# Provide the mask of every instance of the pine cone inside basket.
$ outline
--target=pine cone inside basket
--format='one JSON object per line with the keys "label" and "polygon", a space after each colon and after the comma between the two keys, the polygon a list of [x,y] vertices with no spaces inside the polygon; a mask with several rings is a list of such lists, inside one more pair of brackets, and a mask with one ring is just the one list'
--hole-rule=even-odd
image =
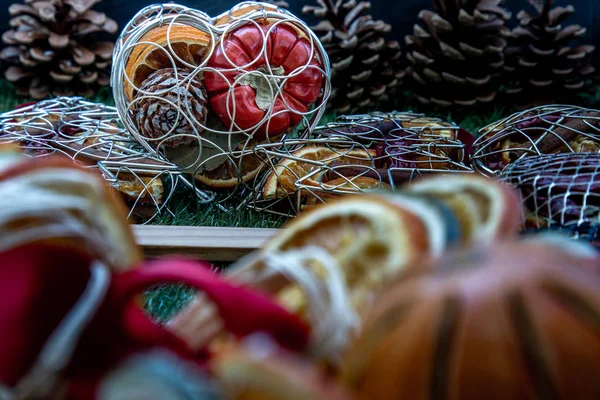
{"label": "pine cone inside basket", "polygon": [[103,41],[117,32],[118,27],[115,21],[105,15],[90,8],[100,0],[55,0],[51,1],[33,0],[25,0],[25,4],[15,3],[9,7],[11,29],[2,34],[2,40],[6,46],[0,54],[0,58],[6,63],[5,77],[15,85],[19,95],[41,100],[51,94],[58,96],[80,95],[89,96],[95,93],[99,87],[108,85],[110,81],[110,68],[114,43],[110,41]]}
{"label": "pine cone inside basket", "polygon": [[[208,113],[207,102],[207,93],[201,81],[192,75],[192,70],[178,69],[176,74],[174,68],[165,68],[153,72],[142,84],[140,90],[136,92],[133,109],[133,118],[138,127],[139,133],[150,139],[156,139],[149,142],[154,146],[161,144],[172,148],[190,144],[196,140],[197,134],[203,131],[202,125],[205,125]],[[185,119],[188,114],[192,120]]]}

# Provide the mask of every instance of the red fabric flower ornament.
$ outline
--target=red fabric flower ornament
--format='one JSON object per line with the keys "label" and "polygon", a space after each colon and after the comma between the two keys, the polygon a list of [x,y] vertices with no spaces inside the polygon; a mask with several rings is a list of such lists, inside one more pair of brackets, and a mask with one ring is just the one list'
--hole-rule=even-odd
{"label": "red fabric flower ornament", "polygon": [[316,43],[312,44],[305,36],[289,25],[270,23],[263,25],[249,23],[234,30],[221,40],[208,63],[208,67],[215,69],[205,72],[205,86],[210,98],[210,106],[222,123],[235,131],[242,130],[254,135],[255,140],[260,141],[288,132],[300,123],[302,119],[301,113],[306,113],[319,97],[322,89],[324,76],[321,63],[316,54]]}

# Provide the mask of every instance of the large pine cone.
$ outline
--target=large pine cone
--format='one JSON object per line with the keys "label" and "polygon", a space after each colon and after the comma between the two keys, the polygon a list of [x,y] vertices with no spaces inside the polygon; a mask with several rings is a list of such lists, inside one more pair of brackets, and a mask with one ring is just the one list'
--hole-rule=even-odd
{"label": "large pine cone", "polygon": [[2,34],[2,41],[7,45],[0,54],[0,58],[9,66],[5,72],[6,78],[15,84],[19,95],[40,99],[44,98],[51,93],[57,96],[67,96],[75,94],[85,96],[93,95],[100,87],[110,84],[110,68],[114,43],[100,40],[104,35],[117,33],[118,27],[116,22],[104,14],[89,9],[100,0],[55,0],[51,1],[33,0],[25,0],[25,4],[14,4],[9,7],[11,29]]}
{"label": "large pine cone", "polygon": [[[190,77],[192,71],[185,69],[177,69],[177,77],[173,68],[166,68],[155,71],[142,84],[134,99],[133,112],[133,118],[141,135],[154,140],[148,141],[155,147],[161,144],[172,148],[190,144],[197,140],[197,135],[204,130],[200,125],[205,125],[208,113],[207,102],[207,93],[201,81],[195,77]],[[165,139],[167,134],[171,137],[164,142],[161,138]],[[185,117],[190,117],[193,125]]]}
{"label": "large pine cone", "polygon": [[584,36],[586,29],[578,25],[561,25],[575,10],[572,6],[551,8],[551,0],[547,0],[542,4],[533,3],[538,15],[533,15],[523,9],[517,16],[520,25],[511,31],[509,46],[506,50],[506,57],[507,93],[513,96],[515,101],[524,106],[551,103],[571,103],[579,93],[595,89],[591,76],[596,70],[590,63],[590,54],[596,49],[591,45],[573,45],[573,41]]}
{"label": "large pine cone", "polygon": [[318,36],[328,54],[331,64],[331,76],[332,91],[327,107],[341,114],[376,107],[392,107],[399,87],[405,74],[405,69],[402,61],[400,45],[397,41],[388,41],[384,38],[391,32],[391,26],[380,20],[375,20],[367,13],[372,5],[368,2],[352,0],[344,1],[317,0],[318,6],[307,5],[303,9],[303,13],[313,15],[321,21],[311,28]]}
{"label": "large pine cone", "polygon": [[481,103],[490,103],[495,99],[500,85],[504,59],[503,52],[507,44],[505,38],[509,34],[505,24],[511,14],[501,7],[502,0],[435,0],[436,11],[424,10],[418,15],[421,23],[415,25],[413,34],[406,36],[406,43],[409,49],[407,56],[410,66],[407,73],[411,78],[417,99],[423,104],[447,107],[454,105],[463,106],[471,106]]}

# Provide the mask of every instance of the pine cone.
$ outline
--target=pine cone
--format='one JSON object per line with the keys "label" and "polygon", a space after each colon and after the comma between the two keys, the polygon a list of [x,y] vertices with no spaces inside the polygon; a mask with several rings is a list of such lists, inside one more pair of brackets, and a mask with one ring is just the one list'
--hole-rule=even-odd
{"label": "pine cone", "polygon": [[0,54],[0,58],[9,66],[5,72],[5,77],[15,84],[19,95],[40,99],[44,98],[50,93],[59,96],[75,94],[85,96],[93,95],[100,86],[107,86],[110,82],[110,68],[114,43],[98,40],[107,34],[115,34],[118,29],[117,23],[104,14],[89,9],[100,0],[25,0],[25,4],[14,4],[9,7],[11,29],[2,34],[2,41],[7,45]]}
{"label": "pine cone", "polygon": [[304,6],[303,13],[311,14],[322,20],[311,29],[318,35],[330,59],[332,92],[327,107],[339,113],[352,113],[369,108],[373,108],[377,105],[384,108],[389,106],[396,98],[395,94],[405,74],[405,69],[402,65],[400,44],[396,41],[386,41],[385,38],[391,30],[391,26],[380,20],[374,21],[371,15],[366,14],[372,5],[368,2],[352,0],[344,1],[338,0],[334,4],[332,0],[317,0],[318,6]]}
{"label": "pine cone", "polygon": [[502,0],[433,0],[436,11],[424,10],[419,13],[420,24],[415,25],[413,35],[406,36],[407,56],[410,65],[408,73],[414,86],[415,97],[423,104],[447,107],[454,105],[471,106],[481,103],[490,103],[495,99],[500,85],[504,61],[503,52],[507,44],[505,38],[509,32],[504,23],[510,18],[510,13],[501,7]]}
{"label": "pine cone", "polygon": [[591,75],[596,71],[590,63],[590,54],[595,50],[594,46],[588,45],[573,46],[571,41],[585,35],[586,29],[578,25],[561,26],[562,22],[575,12],[573,6],[551,8],[553,1],[547,0],[542,2],[530,0],[537,12],[535,16],[523,10],[517,16],[520,25],[511,31],[510,45],[506,50],[506,56],[507,94],[514,95],[514,100],[521,105],[534,105],[551,102],[570,103],[577,93],[593,90],[595,86]]}
{"label": "pine cone", "polygon": [[[149,142],[154,145],[164,144],[165,146],[173,148],[189,144],[197,140],[197,134],[203,131],[199,124],[205,125],[208,112],[207,105],[207,93],[201,81],[195,77],[190,78],[191,70],[177,69],[177,78],[172,67],[154,71],[142,84],[134,99],[133,118],[137,125],[140,133],[148,138],[154,139],[161,138],[167,134],[171,136],[182,135],[165,140],[153,140]],[[184,114],[191,117],[196,131],[184,116]],[[177,109],[172,104],[178,105]],[[154,93],[156,97],[151,97]],[[175,122],[177,125],[174,129]]]}

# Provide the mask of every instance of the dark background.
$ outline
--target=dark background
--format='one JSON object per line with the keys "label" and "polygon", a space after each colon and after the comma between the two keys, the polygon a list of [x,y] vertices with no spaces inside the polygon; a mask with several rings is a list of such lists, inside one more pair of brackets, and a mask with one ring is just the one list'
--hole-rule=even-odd
{"label": "dark background", "polygon": [[[432,0],[398,0],[394,1],[378,0],[371,0],[372,8],[372,14],[375,18],[382,19],[392,25],[392,37],[403,42],[404,35],[412,31],[412,26],[416,22],[419,11],[424,8],[431,8]],[[589,40],[599,47],[598,53],[600,53],[600,0],[555,0],[554,5],[563,5],[572,4],[576,10],[576,14],[569,19],[568,23],[577,23],[584,26],[588,29],[587,35]],[[126,23],[137,11],[143,7],[158,2],[147,0],[104,0],[93,8],[104,12],[119,23],[122,28]],[[203,10],[211,16],[217,15],[227,10],[238,2],[234,0],[181,0],[177,3]],[[506,0],[506,7],[513,12],[513,20],[511,24],[515,23],[514,17],[518,11],[524,8],[531,9],[527,0]],[[2,31],[8,29],[8,6],[16,1],[0,0],[0,7],[3,11],[0,15],[0,27]],[[292,12],[301,17],[301,10],[303,5],[313,3],[314,5],[314,0],[297,1],[288,0]],[[305,17],[308,23],[312,22],[309,18]]]}

